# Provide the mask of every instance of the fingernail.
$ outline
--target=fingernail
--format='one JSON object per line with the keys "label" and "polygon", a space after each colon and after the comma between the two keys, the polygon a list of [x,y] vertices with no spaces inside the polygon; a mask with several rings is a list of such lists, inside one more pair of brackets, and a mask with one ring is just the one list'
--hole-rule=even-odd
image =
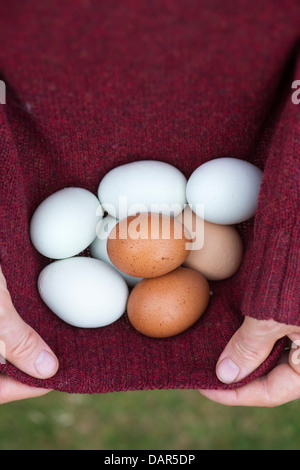
{"label": "fingernail", "polygon": [[47,351],[43,350],[39,355],[35,363],[35,366],[38,372],[41,376],[46,377],[50,376],[55,372],[57,367],[57,363],[56,358]]}
{"label": "fingernail", "polygon": [[229,358],[224,358],[217,367],[216,373],[220,381],[229,384],[235,381],[240,371],[239,367]]}

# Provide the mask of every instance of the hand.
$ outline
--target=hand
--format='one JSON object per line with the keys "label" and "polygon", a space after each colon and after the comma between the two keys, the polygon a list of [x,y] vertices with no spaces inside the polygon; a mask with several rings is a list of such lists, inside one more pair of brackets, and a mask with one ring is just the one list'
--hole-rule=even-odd
{"label": "hand", "polygon": [[[55,355],[40,336],[27,324],[20,317],[14,307],[9,293],[7,288],[5,279],[0,266],[0,354],[19,369],[33,377],[45,379],[51,377],[57,372],[58,366],[58,361]],[[6,403],[17,400],[44,395],[50,391],[42,388],[27,386],[6,375],[0,374],[0,404]]]}
{"label": "hand", "polygon": [[201,394],[218,403],[233,406],[249,406],[274,407],[300,398],[300,357],[299,353],[300,339],[300,327],[278,323],[273,320],[257,320],[250,317],[245,317],[243,324],[236,332],[226,346],[219,359],[216,366],[216,373],[220,381],[227,384],[234,383],[246,377],[256,369],[268,356],[277,340],[286,336],[292,341],[292,348],[284,354],[279,364],[265,376],[255,379],[248,384],[232,390],[200,390]]}

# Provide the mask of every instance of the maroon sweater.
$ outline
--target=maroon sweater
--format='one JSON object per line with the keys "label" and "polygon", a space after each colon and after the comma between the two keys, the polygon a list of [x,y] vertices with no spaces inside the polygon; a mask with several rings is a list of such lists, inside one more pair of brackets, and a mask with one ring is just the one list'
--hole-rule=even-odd
{"label": "maroon sweater", "polygon": [[[300,77],[299,33],[300,29],[300,4],[298,0],[266,0],[254,3],[244,0],[229,2],[222,0],[168,0],[163,2],[146,0],[70,0],[63,2],[56,0],[11,1],[0,3],[0,79],[6,83],[6,104],[0,104],[0,258],[13,301],[19,313],[45,340],[58,356],[61,366],[55,377],[44,381],[29,377],[7,362],[0,370],[28,384],[69,392],[91,393],[156,388],[229,388],[215,377],[215,363],[229,339],[241,324],[244,315],[300,325],[299,292],[299,186],[300,106],[292,102],[292,82]],[[40,300],[36,286],[38,274],[49,261],[32,248],[28,233],[29,221],[37,205],[53,192],[66,186],[82,186],[96,193],[101,178],[111,169],[123,163],[143,159],[155,159],[172,163],[188,177],[196,167],[208,160],[224,156],[245,159],[261,168],[264,173],[257,214],[254,218],[237,226],[243,240],[245,252],[241,268],[231,279],[209,283],[213,293],[208,310],[199,322],[187,331],[175,337],[163,340],[148,338],[136,332],[129,324],[126,315],[110,326],[93,330],[75,328],[58,319]],[[269,371],[277,363],[285,343],[278,342],[267,360],[244,383]]]}

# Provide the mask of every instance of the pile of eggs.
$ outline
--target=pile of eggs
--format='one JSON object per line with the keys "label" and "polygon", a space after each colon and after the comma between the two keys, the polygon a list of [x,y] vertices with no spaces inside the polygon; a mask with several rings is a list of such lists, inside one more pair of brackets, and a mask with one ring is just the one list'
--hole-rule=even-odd
{"label": "pile of eggs", "polygon": [[[71,187],[62,189],[51,195],[38,206],[31,219],[30,228],[31,241],[38,252],[52,260],[38,276],[38,291],[45,304],[59,317],[70,325],[83,328],[98,328],[112,324],[126,312],[131,325],[142,334],[155,338],[163,338],[177,335],[192,326],[203,315],[210,301],[209,281],[216,281],[228,278],[238,271],[242,261],[243,248],[240,236],[234,225],[252,218],[256,211],[262,178],[261,170],[246,161],[233,158],[217,158],[200,165],[188,179],[175,167],[162,161],[148,160],[138,161],[118,166],[107,173],[100,182],[97,196],[84,188]],[[84,255],[86,248],[91,256]]]}

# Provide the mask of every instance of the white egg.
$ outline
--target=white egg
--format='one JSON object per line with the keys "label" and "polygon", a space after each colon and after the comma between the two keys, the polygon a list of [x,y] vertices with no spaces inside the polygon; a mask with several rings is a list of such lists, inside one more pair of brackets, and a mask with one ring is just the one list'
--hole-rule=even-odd
{"label": "white egg", "polygon": [[38,290],[42,299],[52,312],[69,324],[77,327],[88,328],[94,328],[106,326],[118,320],[126,310],[128,296],[129,292],[128,287],[124,279],[111,266],[104,262],[96,259],[81,256],[72,258],[56,261],[45,267],[41,272],[38,279]]}
{"label": "white egg", "polygon": [[249,219],[255,215],[263,174],[261,170],[249,162],[234,158],[218,158],[207,162],[198,167],[192,174],[188,180],[186,190],[187,200],[194,212],[201,217],[210,222],[218,224],[234,224],[242,222]]}
{"label": "white egg", "polygon": [[30,227],[30,234],[31,240],[34,246],[40,253],[49,258],[56,259],[68,258],[77,255],[89,246],[96,236],[96,230],[98,222],[103,218],[103,210],[97,197],[89,191],[82,188],[70,187],[57,191],[44,200],[36,209],[31,220]]}
{"label": "white egg", "polygon": [[119,220],[110,215],[108,215],[100,221],[98,225],[97,230],[97,236],[90,246],[90,253],[93,258],[99,259],[108,263],[116,269],[123,277],[129,286],[133,287],[142,279],[137,277],[131,276],[118,270],[113,264],[110,259],[107,252],[107,240],[109,235],[111,231],[115,226]]}
{"label": "white egg", "polygon": [[167,163],[154,160],[144,160],[130,163],[119,166],[113,169],[104,176],[98,187],[98,196],[104,210],[117,219],[121,219],[130,215],[134,215],[138,212],[160,212],[163,214],[177,216],[183,209],[186,199],[186,178],[178,169]]}

